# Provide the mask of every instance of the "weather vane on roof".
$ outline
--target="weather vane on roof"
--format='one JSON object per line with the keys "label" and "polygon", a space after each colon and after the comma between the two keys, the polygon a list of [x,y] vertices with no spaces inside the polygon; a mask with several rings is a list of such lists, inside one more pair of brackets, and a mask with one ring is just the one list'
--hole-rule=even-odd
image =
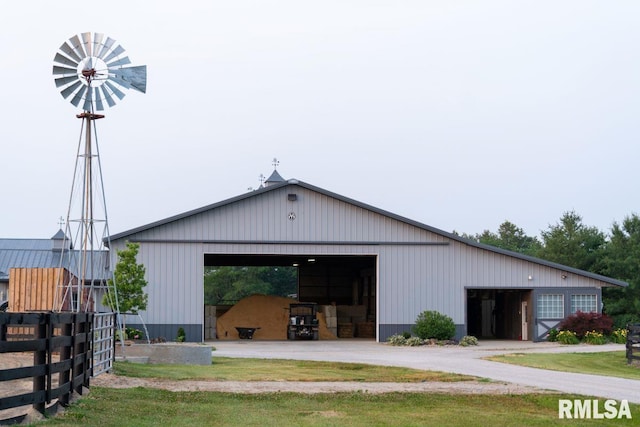
{"label": "weather vane on roof", "polygon": [[274,170],[278,168],[277,167],[279,164],[280,163],[277,158],[274,157],[272,163],[273,167],[274,165]]}

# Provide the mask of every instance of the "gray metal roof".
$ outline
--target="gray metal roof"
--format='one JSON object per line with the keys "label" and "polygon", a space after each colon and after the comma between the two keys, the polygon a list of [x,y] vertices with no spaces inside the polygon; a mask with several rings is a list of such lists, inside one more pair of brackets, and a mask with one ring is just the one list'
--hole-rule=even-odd
{"label": "gray metal roof", "polygon": [[183,213],[110,236],[111,241],[122,239],[134,234],[177,221],[195,215],[227,205],[268,192],[288,186],[298,186],[388,217],[400,221],[473,247],[557,269],[618,286],[629,286],[626,282],[556,263],[510,251],[477,242],[392,213],[355,200],[326,190],[295,179],[290,179],[279,183],[275,183],[265,187],[216,203]]}
{"label": "gray metal roof", "polygon": [[[62,252],[60,249],[54,250],[54,241],[64,238],[64,234],[61,229],[52,239],[0,239],[0,280],[4,281],[8,280],[9,268],[59,268],[61,265],[66,268],[70,265],[69,258],[77,257],[79,251],[64,251],[65,259],[61,261]],[[99,266],[108,265],[108,251],[97,252],[94,262],[94,266]],[[96,277],[93,279],[101,279],[108,278],[108,271],[101,274],[102,277]],[[98,272],[102,272],[105,268],[95,268],[94,271]],[[69,268],[72,274],[77,275],[73,268]]]}
{"label": "gray metal roof", "polygon": [[285,182],[285,179],[274,169],[273,173],[270,176],[265,182],[266,185],[269,186]]}

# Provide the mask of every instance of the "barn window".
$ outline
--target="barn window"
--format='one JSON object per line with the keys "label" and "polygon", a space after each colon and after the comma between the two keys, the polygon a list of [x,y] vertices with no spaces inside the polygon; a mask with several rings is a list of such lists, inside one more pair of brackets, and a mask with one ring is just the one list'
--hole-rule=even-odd
{"label": "barn window", "polygon": [[538,316],[540,318],[552,318],[556,319],[560,318],[564,318],[564,296],[560,294],[542,294],[538,296],[537,306]]}
{"label": "barn window", "polygon": [[597,312],[597,296],[593,294],[578,294],[574,295],[571,295],[571,315],[579,311],[587,313],[590,312]]}

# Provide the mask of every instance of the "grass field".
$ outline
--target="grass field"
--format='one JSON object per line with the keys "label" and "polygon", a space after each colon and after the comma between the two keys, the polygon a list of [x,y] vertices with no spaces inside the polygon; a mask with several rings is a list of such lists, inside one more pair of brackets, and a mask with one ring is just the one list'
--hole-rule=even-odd
{"label": "grass field", "polygon": [[116,374],[133,377],[148,378],[159,378],[173,380],[258,381],[367,381],[387,382],[465,381],[478,379],[473,377],[450,373],[431,371],[427,371],[398,367],[386,367],[355,363],[320,362],[310,361],[232,358],[216,357],[214,363],[210,366],[139,364],[116,362],[115,367]]}
{"label": "grass field", "polygon": [[[176,392],[146,388],[117,389],[92,387],[90,393],[68,408],[64,414],[36,425],[75,426],[195,426],[466,426],[565,426],[569,425],[592,426],[630,426],[639,424],[640,405],[631,405],[632,420],[574,420],[558,419],[558,399],[580,399],[585,397],[560,394],[493,395],[476,395],[433,393],[400,393],[370,394],[361,392],[322,394],[275,393],[249,394],[210,392]],[[452,374],[358,364],[280,360],[217,358],[211,367],[116,363],[117,375],[178,380],[242,381],[269,380],[324,381],[382,381],[401,382],[424,381],[461,381],[476,379]],[[620,361],[620,353],[505,355],[504,360],[522,362],[530,356],[543,360],[541,367],[580,366],[585,369],[601,369],[599,373],[605,375],[619,371],[610,366]]]}
{"label": "grass field", "polygon": [[485,358],[488,360],[525,366],[559,371],[592,374],[625,378],[630,379],[640,380],[640,366],[627,364],[624,350],[617,352],[577,353],[559,353],[555,354],[547,353],[536,353],[530,354],[518,353],[489,357]]}
{"label": "grass field", "polygon": [[[506,396],[486,395],[459,395],[412,393],[390,393],[378,395],[359,393],[342,393],[315,395],[284,393],[273,393],[254,395],[211,392],[172,392],[145,388],[125,389],[92,388],[91,394],[76,404],[63,415],[46,423],[55,426],[173,426],[279,426],[455,426],[568,426],[628,426],[637,425],[637,420],[558,420],[558,399],[575,397],[555,394]],[[640,409],[635,405],[631,408],[635,417],[640,417]]]}

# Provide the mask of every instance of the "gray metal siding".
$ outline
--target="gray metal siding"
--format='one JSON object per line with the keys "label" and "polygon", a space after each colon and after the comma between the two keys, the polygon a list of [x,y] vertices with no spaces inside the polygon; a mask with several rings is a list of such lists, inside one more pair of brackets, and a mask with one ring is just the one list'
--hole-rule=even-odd
{"label": "gray metal siding", "polygon": [[[145,239],[154,240],[188,240],[259,241],[286,241],[381,242],[404,241],[410,242],[445,241],[441,236],[344,202],[301,188],[295,191],[298,197],[296,202],[287,201],[287,194],[294,190],[283,188],[276,191],[260,194],[253,198],[244,199],[234,204],[226,205],[148,230],[128,236],[129,240]],[[292,221],[288,219],[289,212],[295,212],[297,218]]]}

